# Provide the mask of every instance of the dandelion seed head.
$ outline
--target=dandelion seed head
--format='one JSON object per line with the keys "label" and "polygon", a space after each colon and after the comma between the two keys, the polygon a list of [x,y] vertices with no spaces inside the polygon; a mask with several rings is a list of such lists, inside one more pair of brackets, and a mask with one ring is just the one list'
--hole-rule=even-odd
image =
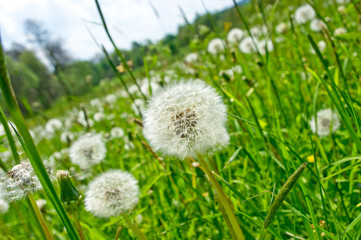
{"label": "dandelion seed head", "polygon": [[192,63],[196,62],[198,59],[198,54],[196,53],[189,53],[185,58],[185,62],[189,64]]}
{"label": "dandelion seed head", "polygon": [[214,38],[216,39],[213,39],[209,42],[208,47],[208,52],[212,54],[218,54],[224,52],[225,48],[224,43],[224,41],[219,38]]}
{"label": "dandelion seed head", "polygon": [[280,34],[283,34],[287,32],[288,31],[288,27],[286,23],[282,22],[276,26],[276,32]]}
{"label": "dandelion seed head", "polygon": [[334,30],[334,35],[337,36],[347,33],[347,31],[344,27],[340,27]]}
{"label": "dandelion seed head", "polygon": [[242,30],[238,28],[234,28],[228,32],[227,39],[230,42],[228,43],[234,44],[240,42],[245,36],[245,32]]}
{"label": "dandelion seed head", "polygon": [[239,46],[240,51],[246,54],[248,54],[256,52],[257,49],[256,44],[258,44],[258,40],[257,39],[253,39],[253,41],[251,37],[247,37],[243,39]]}
{"label": "dandelion seed head", "polygon": [[313,8],[308,4],[304,4],[306,5],[303,5],[298,8],[297,9],[295,13],[295,20],[299,23],[305,23],[314,18],[316,14]]}
{"label": "dandelion seed head", "polygon": [[118,127],[114,127],[113,129],[112,127],[110,134],[111,138],[120,138],[124,136],[124,130],[122,128]]}
{"label": "dandelion seed head", "polygon": [[72,144],[69,150],[69,155],[71,162],[85,169],[90,167],[103,161],[106,155],[107,150],[102,138],[100,134],[86,134],[80,138]]}
{"label": "dandelion seed head", "polygon": [[46,124],[45,128],[46,132],[51,133],[57,132],[56,131],[61,129],[63,126],[63,122],[62,124],[61,120],[54,118],[55,119],[50,119]]}
{"label": "dandelion seed head", "polygon": [[[27,160],[20,163],[16,165],[6,174],[2,173],[0,176],[1,181],[0,188],[1,196],[6,200],[11,202],[12,201],[22,199],[30,193],[41,190],[42,188],[41,184],[32,167],[29,161]],[[46,169],[52,180],[53,178],[53,170],[46,165]]]}
{"label": "dandelion seed head", "polygon": [[313,19],[310,24],[310,29],[315,32],[317,32],[322,31],[322,30],[327,28],[326,24],[321,20],[319,19]]}
{"label": "dandelion seed head", "polygon": [[94,114],[93,117],[94,121],[98,122],[103,120],[105,118],[105,114],[102,112],[98,112]]}
{"label": "dandelion seed head", "polygon": [[266,54],[266,48],[268,52],[272,52],[274,48],[272,41],[267,39],[268,40],[264,39],[258,42],[258,47],[259,51],[262,55]]}
{"label": "dandelion seed head", "polygon": [[137,180],[130,173],[119,170],[110,170],[98,176],[94,180],[89,183],[88,189],[85,194],[85,209],[97,217],[106,218],[113,216],[117,216],[126,213],[135,207],[139,200],[139,188]]}
{"label": "dandelion seed head", "polygon": [[309,124],[312,131],[313,132],[322,137],[325,136],[329,135],[331,130],[331,125],[332,127],[332,132],[334,132],[339,129],[339,128],[341,124],[338,114],[334,113],[331,109],[324,109],[317,112],[317,126],[315,117],[312,117]]}
{"label": "dandelion seed head", "polygon": [[65,143],[67,143],[69,141],[71,142],[74,138],[74,134],[70,132],[66,131],[64,132],[62,132],[60,136],[60,140]]}
{"label": "dandelion seed head", "polygon": [[223,146],[228,144],[229,138],[225,125],[227,120],[226,113],[226,107],[223,103],[221,97],[217,94],[215,90],[201,81],[195,81],[191,80],[187,82],[181,82],[167,87],[161,92],[151,99],[144,113],[144,125],[143,132],[145,137],[153,148],[162,152],[168,155],[173,155],[183,159],[188,156],[194,157],[199,153],[204,153],[208,150],[218,145]]}

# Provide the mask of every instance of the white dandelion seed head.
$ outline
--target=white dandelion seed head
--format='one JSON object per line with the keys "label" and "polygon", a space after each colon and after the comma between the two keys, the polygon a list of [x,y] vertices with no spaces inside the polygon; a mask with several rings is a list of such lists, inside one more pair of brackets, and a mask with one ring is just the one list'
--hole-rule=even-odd
{"label": "white dandelion seed head", "polygon": [[308,4],[306,4],[302,6],[298,7],[295,13],[295,18],[296,22],[301,23],[305,23],[314,18],[316,14],[313,8]]}
{"label": "white dandelion seed head", "polygon": [[287,32],[288,31],[288,27],[286,23],[284,22],[282,22],[276,26],[276,32],[280,34],[283,34]]}
{"label": "white dandelion seed head", "polygon": [[334,35],[337,36],[347,33],[347,31],[344,27],[340,27],[334,30]]}
{"label": "white dandelion seed head", "polygon": [[74,134],[70,132],[66,131],[64,132],[62,132],[60,136],[60,140],[65,143],[67,143],[69,141],[71,142],[74,138]]}
{"label": "white dandelion seed head", "polygon": [[189,64],[192,63],[196,62],[198,59],[198,54],[196,53],[189,53],[185,58],[185,62]]}
{"label": "white dandelion seed head", "polygon": [[219,73],[219,76],[223,76],[223,74],[227,75],[230,79],[233,79],[234,77],[234,72],[232,68],[231,69],[223,70],[222,69]]}
{"label": "white dandelion seed head", "polygon": [[103,218],[107,218],[113,216],[118,216],[128,212],[134,208],[138,202],[140,193],[137,180],[133,176],[133,175],[127,172],[119,170],[110,170],[98,176],[94,180],[89,183],[88,189],[86,192],[84,201],[86,210],[90,212],[95,216]]}
{"label": "white dandelion seed head", "polygon": [[102,103],[101,102],[98,98],[95,98],[90,101],[90,105],[94,107],[102,107]]}
{"label": "white dandelion seed head", "polygon": [[[327,45],[325,41],[322,40],[318,42],[317,45],[320,51],[321,52],[322,52],[326,49]],[[315,52],[313,48],[311,46],[311,53],[315,54]]]}
{"label": "white dandelion seed head", "polygon": [[224,41],[219,38],[213,38],[208,44],[208,52],[212,54],[217,54],[221,53],[225,51],[225,45]]}
{"label": "white dandelion seed head", "polygon": [[[256,52],[257,49],[256,44],[258,44],[258,40],[257,39],[253,39],[253,41],[251,37],[247,37],[243,39],[239,46],[240,51],[246,54],[248,54]],[[255,42],[255,45],[254,43]]]}
{"label": "white dandelion seed head", "polygon": [[326,24],[321,20],[319,19],[313,19],[310,24],[310,29],[315,32],[317,32],[322,31],[322,30],[327,28]]}
{"label": "white dandelion seed head", "polygon": [[239,74],[243,72],[243,70],[241,66],[239,65],[237,65],[231,68],[234,72],[239,73]]}
{"label": "white dandelion seed head", "polygon": [[350,0],[337,0],[335,1],[339,4],[346,4],[350,3]]}
{"label": "white dandelion seed head", "polygon": [[339,128],[341,124],[338,114],[333,112],[331,109],[324,109],[317,112],[317,126],[315,117],[312,117],[309,124],[312,131],[313,132],[320,136],[325,136],[329,135],[331,130],[331,125],[332,127],[332,132],[334,132],[339,129]]}
{"label": "white dandelion seed head", "polygon": [[267,34],[267,27],[263,25],[261,26],[256,26],[251,28],[250,30],[251,34],[254,38],[258,38]]}
{"label": "white dandelion seed head", "polygon": [[61,120],[54,118],[55,119],[50,119],[46,124],[45,128],[46,132],[51,133],[57,132],[56,131],[61,129],[63,126],[63,124]]}
{"label": "white dandelion seed head", "polygon": [[[29,161],[27,160],[20,163],[16,165],[6,174],[0,174],[1,182],[0,187],[2,198],[10,202],[16,200],[22,199],[30,193],[41,190],[42,188],[41,184],[32,167]],[[51,179],[53,179],[53,170],[46,165],[46,169]]]}
{"label": "white dandelion seed head", "polygon": [[91,166],[99,163],[104,160],[107,150],[102,138],[101,134],[86,134],[80,138],[72,144],[69,150],[69,155],[71,162],[79,166],[84,169],[90,168]]}
{"label": "white dandelion seed head", "polygon": [[223,146],[228,144],[229,138],[225,125],[227,121],[226,112],[226,107],[223,103],[221,98],[214,89],[203,82],[193,80],[186,82],[181,82],[167,87],[161,92],[151,99],[144,113],[143,124],[144,122],[143,134],[153,148],[162,152],[167,155],[173,155],[183,159],[188,156],[195,157],[198,152],[202,154],[218,145]]}
{"label": "white dandelion seed head", "polygon": [[102,112],[98,112],[94,114],[93,117],[94,121],[98,122],[103,120],[105,118],[105,114]]}
{"label": "white dandelion seed head", "polygon": [[117,99],[116,95],[114,94],[110,94],[105,97],[105,101],[110,104],[113,103],[115,103]]}
{"label": "white dandelion seed head", "polygon": [[0,214],[4,214],[8,211],[9,207],[9,203],[3,199],[1,197],[0,199]]}
{"label": "white dandelion seed head", "polygon": [[118,127],[115,127],[111,129],[110,134],[111,138],[120,138],[124,136],[124,130],[122,128]]}
{"label": "white dandelion seed head", "polygon": [[346,7],[342,5],[340,5],[337,9],[338,12],[342,14],[345,14],[347,11]]}
{"label": "white dandelion seed head", "polygon": [[260,54],[264,55],[265,53],[266,55],[266,48],[268,52],[272,52],[274,48],[272,41],[268,39],[264,39],[258,42],[258,47]]}
{"label": "white dandelion seed head", "polygon": [[234,28],[228,32],[227,39],[229,43],[234,44],[240,42],[245,36],[246,35],[244,31],[238,28]]}

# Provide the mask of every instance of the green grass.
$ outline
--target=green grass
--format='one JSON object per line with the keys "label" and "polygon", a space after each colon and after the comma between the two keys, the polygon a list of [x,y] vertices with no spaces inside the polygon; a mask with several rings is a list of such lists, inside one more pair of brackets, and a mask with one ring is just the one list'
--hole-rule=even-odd
{"label": "green grass", "polygon": [[[276,1],[273,5],[251,3],[247,8],[253,8],[254,13],[251,17],[242,7],[237,8],[237,15],[243,29],[249,32],[255,25],[266,24],[275,48],[263,55],[258,52],[244,55],[237,47],[228,46],[222,56],[206,53],[208,42],[215,37],[226,39],[228,28],[211,30],[201,41],[196,35],[190,42],[188,52],[197,52],[200,59],[184,68],[183,57],[174,62],[163,61],[161,51],[154,56],[144,52],[145,69],[134,71],[126,67],[127,72],[97,88],[82,98],[74,99],[71,106],[61,100],[51,109],[25,121],[11,93],[5,69],[1,68],[0,86],[10,114],[7,118],[14,122],[21,137],[2,141],[5,147],[14,149],[14,140],[22,159],[29,158],[45,190],[34,193],[35,200],[46,199],[48,203],[41,213],[54,239],[78,239],[75,224],[67,216],[59,199],[60,194],[58,184],[50,180],[42,162],[54,159],[54,154],[70,147],[72,143],[61,141],[62,129],[45,136],[41,134],[47,119],[56,118],[71,124],[63,128],[73,133],[76,139],[87,132],[101,132],[106,140],[107,154],[103,162],[86,171],[71,163],[68,155],[64,153],[55,161],[56,169],[70,170],[73,183],[80,193],[84,194],[88,184],[95,176],[110,169],[120,169],[131,172],[138,181],[141,191],[140,201],[126,220],[122,216],[105,219],[96,218],[86,211],[81,202],[78,211],[80,224],[86,239],[114,239],[116,235],[121,239],[134,239],[143,234],[149,239],[231,239],[232,235],[223,214],[223,206],[218,204],[217,196],[202,170],[188,159],[182,161],[153,152],[145,141],[139,121],[141,117],[131,106],[135,99],[148,99],[149,88],[143,93],[138,92],[142,85],[140,80],[146,76],[158,85],[164,86],[168,77],[177,82],[182,79],[199,78],[211,85],[221,94],[228,109],[228,131],[231,137],[229,145],[205,156],[209,169],[214,170],[212,182],[218,181],[233,208],[237,220],[246,239],[288,239],[292,237],[302,239],[361,239],[361,178],[359,169],[361,164],[361,104],[359,98],[361,94],[360,74],[361,70],[360,32],[358,21],[361,16],[358,2],[346,4],[344,14],[337,11],[338,4],[327,1],[310,1],[318,17],[326,22],[329,30],[325,32],[313,32],[307,23],[298,25],[292,17],[295,11],[303,2]],[[39,239],[43,233],[25,199],[10,204],[10,211],[0,216],[0,239]],[[309,123],[319,110],[329,108],[339,115],[342,124],[338,130],[321,138],[312,132]],[[97,122],[88,129],[77,122],[78,112],[73,113],[73,106],[79,111],[83,106],[91,121],[98,108],[90,105],[90,100],[99,98],[106,118]],[[125,130],[125,137],[112,139],[106,136],[114,126]],[[5,168],[10,169],[16,164],[18,155],[14,153],[14,157],[1,159]],[[288,31],[283,34],[276,33],[275,28],[280,22],[291,22]],[[219,73],[239,64],[244,70],[231,76]],[[122,93],[122,97],[111,103],[104,101],[105,95]],[[334,37],[334,29],[345,26],[348,33]],[[287,182],[292,175],[302,164],[304,171]],[[316,44],[321,40],[326,42],[326,49],[322,52]],[[121,61],[127,63],[121,53],[114,44],[115,50]],[[149,59],[158,59],[158,66],[149,64]],[[33,140],[28,130],[29,124],[35,133]],[[114,69],[117,64],[109,56],[108,60]],[[101,10],[97,0],[93,8]],[[314,160],[303,166],[313,154]],[[6,120],[0,112],[0,119],[3,124]],[[106,16],[101,15],[104,28]],[[134,88],[134,79],[139,80]],[[23,141],[23,151],[19,139]],[[222,195],[223,203],[227,199]],[[111,40],[111,33],[106,29]]]}

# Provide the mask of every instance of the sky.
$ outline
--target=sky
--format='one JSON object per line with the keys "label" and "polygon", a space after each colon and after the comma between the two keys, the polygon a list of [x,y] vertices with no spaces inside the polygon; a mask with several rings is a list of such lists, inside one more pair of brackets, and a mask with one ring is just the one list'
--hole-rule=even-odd
{"label": "sky", "polygon": [[[100,51],[90,36],[85,26],[85,22],[96,39],[96,40],[105,46],[108,50],[112,50],[111,45],[104,32],[103,27],[96,24],[100,22],[100,18],[94,0],[0,0],[0,29],[2,41],[6,50],[11,47],[12,42],[17,42],[36,51],[38,50],[29,42],[24,30],[24,21],[27,19],[33,19],[42,22],[55,39],[59,37],[63,39],[65,49],[67,49],[73,59],[85,60],[93,57]],[[196,17],[196,13],[205,14],[205,9],[200,0],[99,0],[100,5],[112,36],[118,47],[123,48],[130,48],[132,41],[143,42],[147,39],[154,41],[160,39],[169,33],[175,34],[179,25],[184,24],[184,20],[179,9],[179,6],[183,9],[189,21],[193,21]],[[213,12],[233,6],[232,0],[203,0],[208,11]],[[152,4],[160,17],[158,19],[152,7]]]}

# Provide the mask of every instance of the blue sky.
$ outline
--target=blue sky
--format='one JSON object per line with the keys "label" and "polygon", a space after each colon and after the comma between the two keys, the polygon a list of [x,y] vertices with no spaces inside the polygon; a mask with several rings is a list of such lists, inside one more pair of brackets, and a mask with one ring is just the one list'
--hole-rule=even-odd
{"label": "blue sky", "polygon": [[[30,48],[33,46],[28,43],[23,26],[24,20],[30,18],[43,22],[45,27],[51,32],[54,37],[61,37],[64,41],[65,47],[74,59],[89,59],[99,52],[99,50],[90,37],[84,25],[83,19],[96,22],[100,22],[98,14],[96,10],[96,6],[93,0],[2,0],[0,3],[0,29],[3,43],[5,48],[9,48],[12,42],[18,42]],[[159,13],[160,19],[157,18],[152,8],[149,0],[98,0],[101,6],[111,32],[114,39],[117,45],[123,48],[129,48],[132,41],[136,41],[141,42],[147,39],[156,40],[160,39],[167,33],[176,33],[177,26],[184,23],[183,19],[178,7],[181,6],[189,20],[193,21],[197,13],[204,14],[205,10],[202,4],[201,0],[152,0],[152,3]],[[232,0],[204,0],[204,3],[209,11],[213,12],[232,6]],[[105,45],[107,49],[112,49],[108,39],[107,39],[101,26],[93,24],[88,24],[93,34],[99,42]]]}

